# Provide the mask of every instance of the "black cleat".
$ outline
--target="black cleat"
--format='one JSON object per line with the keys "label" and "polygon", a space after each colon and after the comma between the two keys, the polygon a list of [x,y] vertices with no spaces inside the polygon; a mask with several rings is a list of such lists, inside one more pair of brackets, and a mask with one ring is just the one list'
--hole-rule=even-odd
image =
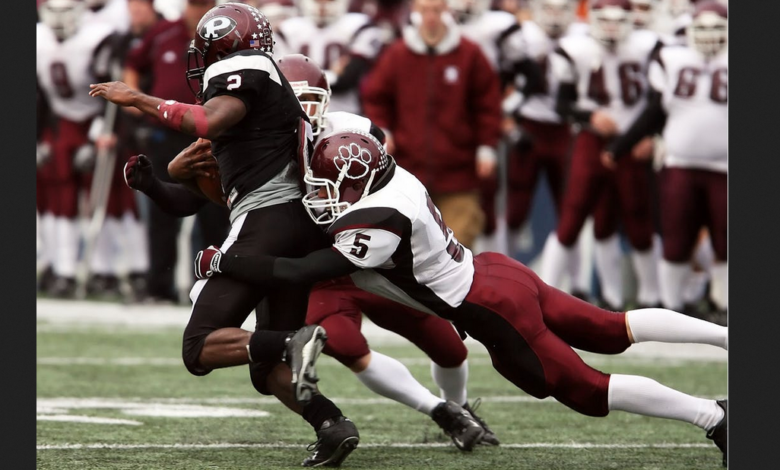
{"label": "black cleat", "polygon": [[359,434],[357,429],[353,422],[343,416],[337,418],[326,420],[317,432],[318,440],[309,446],[308,450],[313,453],[303,461],[302,466],[307,467],[338,467],[358,445],[359,441]]}
{"label": "black cleat", "polygon": [[727,399],[722,400],[718,400],[717,403],[724,411],[724,416],[718,424],[707,432],[706,437],[712,440],[722,452],[723,455],[722,462],[723,467],[727,467],[727,416],[728,412],[727,403]]}
{"label": "black cleat", "polygon": [[474,402],[473,407],[466,403],[463,407],[472,417],[485,431],[485,433],[479,443],[485,445],[498,446],[500,442],[493,431],[488,426],[484,420],[475,413],[475,412],[479,407],[481,403],[481,398],[477,398]]}
{"label": "black cleat", "polygon": [[462,407],[454,402],[449,400],[438,405],[432,410],[431,417],[452,440],[458,449],[466,451],[472,451],[475,446],[481,441],[486,432],[484,428],[473,418],[471,414]]}
{"label": "black cleat", "polygon": [[316,372],[315,363],[323,348],[327,339],[325,329],[317,325],[310,325],[297,330],[287,341],[285,348],[285,359],[292,372],[292,381],[296,401],[305,406],[311,399],[319,379]]}

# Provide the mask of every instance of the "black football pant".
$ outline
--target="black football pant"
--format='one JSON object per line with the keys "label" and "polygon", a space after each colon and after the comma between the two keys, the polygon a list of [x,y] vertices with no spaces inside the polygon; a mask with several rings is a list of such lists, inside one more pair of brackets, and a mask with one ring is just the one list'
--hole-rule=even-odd
{"label": "black football pant", "polygon": [[[207,375],[211,371],[202,366],[198,359],[206,338],[213,331],[227,327],[240,328],[252,310],[257,307],[258,329],[278,331],[292,331],[301,328],[305,323],[309,293],[311,285],[276,284],[272,285],[256,285],[244,283],[228,277],[219,275],[209,279],[197,281],[190,294],[193,304],[190,320],[184,332],[183,345],[183,359],[186,367],[195,376]],[[225,253],[253,255],[264,254],[275,256],[297,258],[329,245],[326,235],[310,218],[299,199],[288,202],[253,210],[237,218],[233,224],[227,239],[220,246]],[[270,395],[265,382],[268,374],[278,361],[271,363],[253,363],[250,368],[253,386],[261,393]]]}

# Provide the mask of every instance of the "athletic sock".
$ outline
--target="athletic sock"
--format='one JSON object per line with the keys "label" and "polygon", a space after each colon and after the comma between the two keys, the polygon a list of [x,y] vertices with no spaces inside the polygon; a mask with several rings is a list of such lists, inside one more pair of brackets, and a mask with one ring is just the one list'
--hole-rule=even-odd
{"label": "athletic sock", "polygon": [[720,325],[692,317],[666,309],[656,308],[646,308],[648,309],[631,310],[626,313],[626,321],[636,343],[651,341],[671,343],[693,343],[713,345],[728,350],[728,328]]}
{"label": "athletic sock", "polygon": [[651,247],[650,249],[643,251],[632,250],[631,257],[633,266],[636,274],[638,286],[637,301],[640,305],[645,305],[649,306],[658,304],[660,300],[658,269],[658,261],[655,250]]}
{"label": "athletic sock", "polygon": [[594,258],[596,270],[598,274],[601,288],[602,297],[614,308],[622,308],[624,301],[623,296],[622,261],[622,251],[620,245],[620,240],[617,234],[602,240],[596,240],[594,248]]}
{"label": "athletic sock", "polygon": [[441,393],[441,397],[445,400],[451,400],[460,405],[467,403],[467,393],[466,386],[468,379],[468,364],[466,359],[462,364],[456,367],[448,368],[444,368],[431,361],[431,374],[434,381],[440,389]]}
{"label": "athletic sock", "polygon": [[715,304],[718,309],[726,310],[728,306],[728,270],[726,262],[720,262],[716,261],[711,268],[711,290],[710,295],[711,299]]}
{"label": "athletic sock", "polygon": [[404,366],[400,361],[372,350],[369,364],[366,369],[356,374],[357,378],[367,387],[375,393],[403,404],[428,415],[442,400],[431,392],[416,380],[406,366]]}
{"label": "athletic sock", "polygon": [[568,265],[571,263],[571,257],[578,255],[573,248],[568,248],[561,244],[555,232],[552,232],[548,237],[543,250],[540,271],[539,275],[545,283],[559,289],[563,288],[562,282]]}
{"label": "athletic sock", "polygon": [[329,419],[334,419],[342,415],[341,411],[331,400],[320,394],[315,394],[307,405],[304,406],[302,412],[302,417],[313,427],[315,431],[319,430],[324,422]]}
{"label": "athletic sock", "polygon": [[661,418],[674,419],[691,423],[705,430],[709,430],[719,423],[724,415],[723,409],[713,400],[694,397],[665,386],[654,380],[645,377],[629,375],[613,374],[610,378],[608,393],[608,404],[609,410],[616,410]]}
{"label": "athletic sock", "polygon": [[690,266],[685,263],[673,263],[666,260],[661,260],[659,267],[660,291],[662,304],[667,308],[673,310],[682,310],[683,306],[683,293],[686,281],[691,272]]}

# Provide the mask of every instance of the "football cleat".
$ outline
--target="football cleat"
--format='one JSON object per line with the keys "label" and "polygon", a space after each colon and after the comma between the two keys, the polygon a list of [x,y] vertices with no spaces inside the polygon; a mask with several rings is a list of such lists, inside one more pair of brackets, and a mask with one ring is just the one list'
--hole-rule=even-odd
{"label": "football cleat", "polygon": [[323,348],[327,339],[325,329],[317,325],[309,325],[298,330],[287,339],[285,350],[285,359],[292,372],[292,383],[296,400],[302,405],[308,404],[312,397],[319,379],[316,372],[315,363]]}
{"label": "football cleat", "polygon": [[467,402],[463,407],[472,417],[485,431],[485,433],[479,443],[482,444],[496,446],[500,444],[500,442],[493,431],[488,426],[484,420],[475,413],[476,409],[478,409],[481,403],[481,398],[477,398],[474,402],[473,406],[470,406]]}
{"label": "football cleat", "polygon": [[438,405],[432,410],[431,417],[437,423],[447,436],[449,436],[458,449],[465,451],[471,451],[481,440],[487,431],[473,418],[471,414],[462,407],[456,403],[449,400]]}
{"label": "football cleat", "polygon": [[313,453],[302,462],[303,467],[338,467],[358,445],[359,441],[359,434],[357,429],[353,422],[344,416],[340,416],[334,419],[329,419],[325,421],[317,432],[318,440],[306,449]]}
{"label": "football cleat", "polygon": [[706,437],[714,442],[721,451],[723,456],[722,459],[722,463],[723,467],[727,467],[727,413],[728,415],[727,406],[727,399],[722,400],[718,400],[717,403],[724,411],[724,416],[718,424],[707,432]]}

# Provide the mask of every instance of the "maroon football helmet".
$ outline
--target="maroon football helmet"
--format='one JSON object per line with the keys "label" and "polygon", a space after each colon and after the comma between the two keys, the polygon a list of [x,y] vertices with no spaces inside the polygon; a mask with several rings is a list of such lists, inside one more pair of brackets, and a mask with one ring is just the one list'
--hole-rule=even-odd
{"label": "maroon football helmet", "polygon": [[301,54],[290,54],[284,56],[277,61],[280,70],[288,81],[310,119],[313,136],[319,135],[324,128],[325,114],[330,101],[331,91],[327,78],[321,68],[311,59]]}
{"label": "maroon football helmet", "polygon": [[711,57],[716,55],[726,47],[728,39],[728,12],[727,7],[719,2],[712,0],[697,3],[693,16],[693,20],[689,26],[686,33],[689,45],[707,57]]}
{"label": "maroon football helmet", "polygon": [[318,143],[311,158],[311,163],[304,177],[304,182],[316,189],[303,197],[303,202],[316,224],[329,224],[352,205],[368,195],[373,183],[383,176],[388,167],[390,161],[382,144],[369,133],[358,130],[349,129],[327,135]]}
{"label": "maroon football helmet", "polygon": [[199,21],[195,35],[188,52],[188,67],[187,76],[188,82],[193,79],[199,81],[199,90],[195,94],[199,99],[203,92],[203,75],[209,66],[229,55],[238,51],[251,49],[273,54],[274,43],[272,30],[268,19],[256,8],[250,5],[239,3],[226,3],[217,6],[208,11]]}

